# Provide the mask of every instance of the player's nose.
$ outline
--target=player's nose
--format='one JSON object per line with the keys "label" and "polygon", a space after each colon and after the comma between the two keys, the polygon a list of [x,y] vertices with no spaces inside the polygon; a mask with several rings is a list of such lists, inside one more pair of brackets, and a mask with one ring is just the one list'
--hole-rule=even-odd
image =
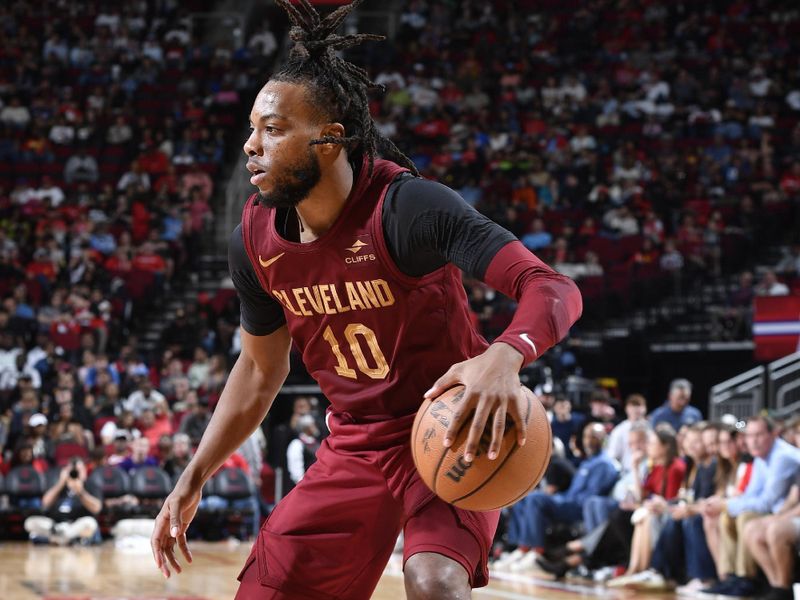
{"label": "player's nose", "polygon": [[243,146],[244,153],[248,156],[253,156],[260,155],[263,153],[256,134],[254,129],[250,134]]}

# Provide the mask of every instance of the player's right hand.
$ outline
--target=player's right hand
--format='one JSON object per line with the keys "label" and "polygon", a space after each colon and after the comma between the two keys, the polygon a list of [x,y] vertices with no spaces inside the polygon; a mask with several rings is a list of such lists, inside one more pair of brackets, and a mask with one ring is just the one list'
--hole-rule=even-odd
{"label": "player's right hand", "polygon": [[192,563],[192,556],[187,544],[186,531],[197,511],[198,505],[201,499],[201,488],[196,489],[180,480],[175,488],[165,501],[156,519],[153,533],[151,537],[151,548],[156,565],[167,579],[171,574],[169,566],[173,567],[176,573],[181,573],[182,569],[176,557],[175,550],[176,543],[188,562]]}

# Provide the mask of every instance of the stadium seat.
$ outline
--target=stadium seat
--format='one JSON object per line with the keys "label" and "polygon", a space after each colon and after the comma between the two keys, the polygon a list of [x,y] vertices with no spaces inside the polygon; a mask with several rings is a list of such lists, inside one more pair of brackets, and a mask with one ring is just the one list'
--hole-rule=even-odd
{"label": "stadium seat", "polygon": [[8,495],[14,498],[36,498],[42,496],[46,488],[46,481],[44,476],[32,467],[27,465],[23,465],[14,468],[9,473],[6,479],[5,486]]}
{"label": "stadium seat", "polygon": [[250,477],[240,468],[233,467],[221,470],[213,479],[213,493],[227,500],[236,500],[246,498],[253,496],[255,492]]}
{"label": "stadium seat", "polygon": [[168,474],[160,468],[155,466],[145,466],[137,469],[132,476],[131,485],[131,490],[132,494],[141,499],[149,500],[156,499],[163,499],[169,494],[172,489],[172,482]]}
{"label": "stadium seat", "polygon": [[95,489],[102,491],[104,498],[118,498],[130,492],[131,488],[131,477],[123,470],[114,466],[103,466],[93,470],[88,479],[88,483],[92,485]]}

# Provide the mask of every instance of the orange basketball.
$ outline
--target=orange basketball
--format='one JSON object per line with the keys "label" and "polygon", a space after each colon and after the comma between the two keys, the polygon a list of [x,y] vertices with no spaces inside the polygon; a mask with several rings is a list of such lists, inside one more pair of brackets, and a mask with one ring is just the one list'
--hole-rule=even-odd
{"label": "orange basketball", "polygon": [[472,463],[465,462],[463,457],[472,416],[466,420],[450,448],[445,448],[443,442],[455,406],[463,397],[464,386],[459,385],[448,390],[435,398],[425,400],[419,409],[412,428],[411,448],[416,466],[423,480],[440,498],[460,508],[479,511],[489,511],[513,504],[533,489],[541,479],[550,461],[552,445],[552,432],[544,407],[531,390],[523,386],[527,402],[525,418],[527,432],[525,446],[519,446],[513,421],[508,417],[502,443],[496,460],[488,460],[488,451],[491,440],[491,417],[487,424]]}

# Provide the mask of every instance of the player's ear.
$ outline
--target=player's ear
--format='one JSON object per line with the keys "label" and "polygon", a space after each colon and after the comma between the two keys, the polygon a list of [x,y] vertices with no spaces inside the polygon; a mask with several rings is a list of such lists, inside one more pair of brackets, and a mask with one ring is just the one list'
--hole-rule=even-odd
{"label": "player's ear", "polygon": [[[322,130],[320,137],[334,137],[341,138],[345,137],[345,128],[341,123],[336,122],[326,124]],[[324,155],[330,155],[334,157],[338,156],[338,154],[344,147],[342,144],[329,143],[319,145],[320,152]]]}

